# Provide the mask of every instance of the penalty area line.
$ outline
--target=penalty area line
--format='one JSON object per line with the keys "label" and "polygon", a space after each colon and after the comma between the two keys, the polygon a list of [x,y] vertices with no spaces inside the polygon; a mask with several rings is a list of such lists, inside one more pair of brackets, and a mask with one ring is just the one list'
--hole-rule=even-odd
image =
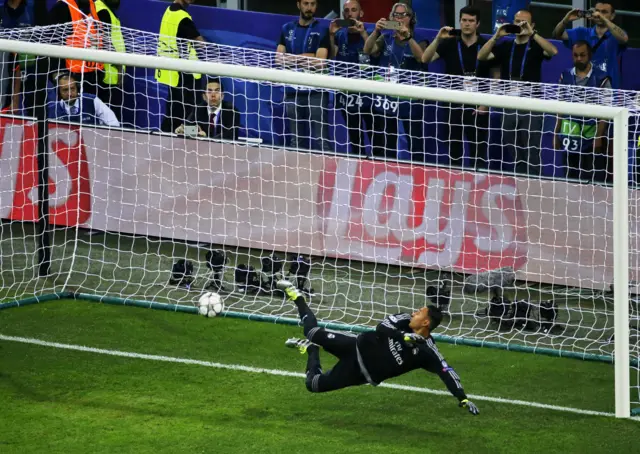
{"label": "penalty area line", "polygon": [[[4,335],[0,334],[0,341],[14,342],[75,351],[127,358],[166,362],[201,366],[206,367],[253,373],[260,373],[278,376],[304,378],[305,374],[297,372],[240,365],[214,362],[184,358],[129,352],[53,342],[38,339]],[[496,403],[522,406],[585,415],[615,417],[614,413],[589,410],[526,401],[479,395],[467,395],[472,400]],[[445,396],[450,396],[450,392],[421,387],[386,383],[382,383],[379,387],[383,388]]]}

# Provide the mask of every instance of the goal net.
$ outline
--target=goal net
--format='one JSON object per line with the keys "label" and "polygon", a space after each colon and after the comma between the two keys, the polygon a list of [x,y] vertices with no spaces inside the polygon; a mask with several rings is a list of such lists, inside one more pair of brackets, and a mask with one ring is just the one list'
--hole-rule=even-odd
{"label": "goal net", "polygon": [[[639,99],[636,92],[455,77],[424,72],[287,57],[270,52],[194,42],[169,42],[149,33],[121,28],[123,46],[115,52],[112,29],[93,23],[105,38],[90,50],[62,46],[70,28],[62,26],[0,31],[0,45],[7,63],[1,83],[5,110],[0,115],[0,218],[1,302],[60,292],[192,306],[204,291],[219,291],[225,299],[226,310],[254,317],[295,318],[295,311],[272,286],[277,279],[288,276],[305,292],[322,322],[357,327],[373,326],[385,316],[435,303],[447,314],[438,332],[442,340],[606,361],[618,358],[622,414],[639,405],[638,237],[636,150],[639,146]],[[631,383],[623,370],[632,366]]]}

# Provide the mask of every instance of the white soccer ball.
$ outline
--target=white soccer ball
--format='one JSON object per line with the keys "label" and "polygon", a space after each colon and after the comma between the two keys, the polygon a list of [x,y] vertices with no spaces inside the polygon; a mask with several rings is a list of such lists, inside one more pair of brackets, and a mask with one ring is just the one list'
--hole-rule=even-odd
{"label": "white soccer ball", "polygon": [[208,292],[199,297],[198,310],[200,315],[211,317],[214,317],[220,314],[224,309],[224,304],[219,294],[214,292]]}

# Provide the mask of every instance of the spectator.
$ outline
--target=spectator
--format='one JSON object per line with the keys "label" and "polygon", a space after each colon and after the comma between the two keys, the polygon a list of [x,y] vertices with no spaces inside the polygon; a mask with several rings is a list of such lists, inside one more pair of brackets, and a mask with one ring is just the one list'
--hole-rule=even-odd
{"label": "spectator", "polygon": [[120,125],[118,120],[112,110],[107,106],[96,96],[92,94],[79,93],[76,79],[74,75],[70,73],[63,73],[57,77],[57,101],[48,103],[48,119],[91,125],[104,125],[114,127],[119,127]]}
{"label": "spectator", "polygon": [[[374,116],[372,109],[372,96],[360,93],[338,93],[337,98],[337,103],[345,120],[352,152],[361,155],[365,155],[366,137],[371,140],[375,155],[384,156],[384,132],[386,128],[384,122],[379,120],[380,116]],[[354,21],[352,26],[339,28],[337,20],[332,22],[329,29],[331,55],[337,62],[346,62],[352,64],[370,64],[370,59],[364,52],[364,44],[369,36],[361,20],[364,13],[358,0],[348,0],[344,5],[343,18]],[[349,77],[349,70],[357,67],[349,65],[344,72],[340,66],[335,69],[338,75]]]}
{"label": "spectator", "polygon": [[[192,40],[204,42],[203,38],[194,23],[190,14],[186,11],[188,6],[193,4],[195,0],[175,0],[172,4],[167,8],[161,20],[157,52],[159,56],[171,58],[197,59],[196,49],[192,43],[185,40]],[[156,69],[155,76],[157,82],[168,86],[169,92],[165,110],[165,114],[160,129],[165,132],[172,132],[190,116],[197,102],[196,91],[202,74],[181,73],[177,71]]]}
{"label": "spectator", "polygon": [[[313,72],[324,68],[324,64],[321,60],[327,60],[329,53],[330,43],[329,32],[321,23],[314,18],[317,8],[317,0],[297,0],[297,6],[301,15],[297,20],[287,23],[283,26],[277,49],[277,63],[292,70]],[[285,87],[285,115],[289,125],[289,133],[291,138],[288,142],[292,148],[300,148],[300,140],[303,132],[301,127],[304,123],[308,131],[310,142],[310,147],[322,151],[331,151],[327,117],[328,93],[321,90],[315,90],[308,87],[289,86]],[[313,58],[318,60],[309,60]]]}
{"label": "spectator", "polygon": [[[422,57],[422,63],[431,63],[442,57],[444,61],[446,74],[461,76],[468,78],[460,84],[460,88],[470,91],[477,91],[478,81],[474,77],[490,78],[490,65],[487,61],[480,63],[477,58],[478,52],[487,40],[478,34],[478,29],[480,25],[480,11],[474,7],[465,7],[460,10],[460,35],[452,34],[453,27],[442,27],[435,39],[427,48]],[[466,136],[469,147],[472,167],[478,169],[488,167],[488,138],[489,118],[488,109],[482,106],[468,107],[457,104],[443,105],[448,118],[443,122],[444,126],[446,139],[449,143],[450,159],[451,165],[462,166],[464,146],[462,136]]]}
{"label": "spectator", "polygon": [[[513,24],[520,26],[521,31],[512,39],[503,40],[496,46],[497,41],[508,34],[509,23],[500,27],[493,37],[487,41],[478,53],[479,61],[494,60],[500,67],[501,79],[514,81],[541,82],[541,69],[543,60],[552,58],[558,52],[555,46],[536,32],[530,11],[523,10],[516,13]],[[502,144],[515,147],[516,172],[532,175],[540,175],[541,171],[540,145],[542,137],[543,115],[505,109],[503,118],[502,133]],[[521,96],[522,84],[516,82],[511,89],[511,95],[516,96]]]}
{"label": "spectator", "polygon": [[[404,3],[396,3],[393,7],[389,16],[389,21],[399,22],[399,28],[395,30],[387,30],[387,19],[382,18],[377,22],[374,30],[365,43],[364,52],[369,55],[378,58],[378,65],[389,70],[390,79],[394,80],[397,69],[403,69],[419,71],[426,69],[422,63],[422,55],[429,41],[417,42],[414,35],[416,19],[412,9]],[[418,160],[424,160],[424,135],[423,131],[424,115],[424,102],[401,103],[408,108],[408,112],[401,109],[393,110],[393,102],[386,103],[390,108],[384,112],[384,116],[405,117],[402,121],[404,130],[408,137],[409,146],[408,147],[413,159]],[[389,127],[386,131],[386,158],[397,158],[398,132],[397,122],[387,121]]]}
{"label": "spectator", "polygon": [[[8,94],[3,103],[3,110],[19,115],[21,110],[20,97],[24,83],[24,90],[22,94],[24,99],[25,115],[36,117],[34,107],[36,103],[35,99],[36,93],[36,61],[42,62],[44,58],[26,54],[11,54],[9,59],[7,85],[4,89]],[[26,0],[5,0],[1,16],[1,24],[2,28],[12,29],[30,27],[35,26],[33,15],[29,8]],[[41,98],[40,106],[44,103],[44,97]]]}
{"label": "spectator", "polygon": [[[227,140],[237,140],[239,135],[240,123],[240,115],[230,103],[224,102],[224,95],[220,79],[216,78],[212,78],[207,81],[205,90],[202,94],[203,102],[197,106],[185,124],[197,124],[198,132],[198,136],[212,138],[221,138]],[[184,125],[180,125],[176,130],[176,134],[184,134]]]}
{"label": "spectator", "polygon": [[[610,160],[604,144],[606,140],[606,122],[583,118],[570,117],[557,119],[554,140],[554,149],[565,151],[566,157],[567,177],[588,182],[594,181],[605,182],[612,169]],[[598,88],[611,88],[610,78],[606,73],[592,63],[592,49],[587,41],[577,41],[572,47],[573,67],[562,72],[559,82],[562,85],[573,85],[587,89]]]}
{"label": "spectator", "polygon": [[[96,10],[100,21],[108,25],[102,28],[102,32],[103,44],[107,50],[118,52],[126,52],[126,48],[124,38],[121,30],[119,17],[115,14],[120,5],[120,0],[96,0]],[[100,84],[98,93],[101,99],[105,100],[106,104],[110,106],[120,121],[122,122],[122,107],[124,99],[123,86],[123,80],[126,68],[122,65],[115,65],[104,63],[104,76]]]}
{"label": "spectator", "polygon": [[580,10],[576,9],[571,10],[555,28],[553,32],[553,37],[563,40],[565,46],[571,49],[576,42],[581,40],[589,43],[593,51],[593,64],[610,76],[612,88],[619,89],[621,85],[620,56],[627,46],[628,36],[626,32],[613,23],[615,12],[613,5],[608,2],[597,2],[589,20],[596,24],[591,28],[579,27],[569,30],[565,29],[570,23],[581,17]]}
{"label": "spectator", "polygon": [[[49,13],[50,24],[69,24],[60,36],[63,36],[64,44],[70,47],[83,48],[101,48],[101,42],[100,30],[96,23],[86,21],[85,17],[90,17],[95,21],[99,20],[93,0],[67,0],[56,2]],[[75,75],[76,80],[82,80],[82,91],[86,93],[97,94],[99,81],[102,77],[103,64],[99,63],[80,60],[67,59],[64,63],[59,59],[52,60],[53,74],[60,70],[65,69]]]}

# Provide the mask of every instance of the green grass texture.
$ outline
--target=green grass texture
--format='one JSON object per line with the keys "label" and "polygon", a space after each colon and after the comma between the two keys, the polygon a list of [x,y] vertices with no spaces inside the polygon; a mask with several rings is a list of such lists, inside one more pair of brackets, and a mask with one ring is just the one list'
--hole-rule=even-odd
{"label": "green grass texture", "polygon": [[[454,397],[378,387],[362,386],[324,394],[309,394],[301,378],[135,358],[129,358],[0,340],[0,451],[4,453],[360,453],[582,453],[637,452],[638,422],[482,400],[485,396],[608,412],[614,411],[614,368],[608,364],[478,348],[439,344],[442,353],[459,374],[468,394],[474,395],[481,412],[476,418],[458,407]],[[63,300],[0,311],[0,335],[17,336],[67,344],[300,373],[304,371],[306,357],[284,347],[284,339],[302,334],[298,327],[223,318],[211,319],[194,315],[69,300]],[[418,370],[392,382],[437,390],[447,390],[436,376]],[[322,352],[324,369],[331,367],[334,359]]]}

